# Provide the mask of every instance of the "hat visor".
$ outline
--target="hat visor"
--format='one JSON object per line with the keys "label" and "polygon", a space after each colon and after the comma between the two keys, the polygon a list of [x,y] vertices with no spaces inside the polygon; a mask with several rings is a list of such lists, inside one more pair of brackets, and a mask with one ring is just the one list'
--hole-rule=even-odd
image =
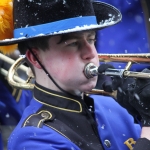
{"label": "hat visor", "polygon": [[[99,30],[113,25],[116,24],[121,21],[122,17],[122,16],[119,10],[118,10],[114,7],[108,4],[101,2],[96,1],[98,2],[93,2],[93,6],[95,13],[97,23],[88,23],[88,25],[86,21],[85,20],[85,24],[72,23],[73,24],[70,28],[64,29],[58,29],[51,31],[51,28],[45,28],[45,23],[44,25],[40,25],[40,28],[44,30],[44,32],[41,30],[37,30],[38,32],[32,35],[32,34],[29,36],[25,36],[14,38],[2,40],[0,40],[0,46],[16,44],[23,41],[29,40],[34,38],[38,38],[55,35],[59,35],[68,33],[84,31],[89,30]],[[20,30],[25,30],[29,28],[27,28],[20,28]],[[50,31],[46,31],[46,33],[45,34],[45,29]],[[60,24],[61,23],[57,24],[60,25]],[[79,17],[82,18],[84,17]],[[35,28],[37,27],[36,25]],[[71,23],[71,20],[70,21]]]}

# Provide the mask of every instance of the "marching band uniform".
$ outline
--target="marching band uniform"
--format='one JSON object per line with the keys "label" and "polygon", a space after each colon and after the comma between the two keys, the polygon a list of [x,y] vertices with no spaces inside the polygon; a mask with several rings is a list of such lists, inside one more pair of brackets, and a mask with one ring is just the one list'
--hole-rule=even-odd
{"label": "marching band uniform", "polygon": [[[82,149],[87,150],[97,150],[104,149],[115,150],[119,149],[124,150],[129,150],[129,149],[125,142],[131,138],[135,140],[139,139],[141,127],[137,124],[133,124],[134,120],[128,113],[125,109],[124,109],[110,97],[98,96],[93,95],[92,98],[85,96],[83,101],[80,97],[69,97],[64,94],[51,90],[41,86],[36,83],[34,90],[34,97],[31,102],[31,103],[26,109],[17,127],[11,135],[8,142],[8,150],[32,149],[36,149],[65,150],[78,150]],[[117,116],[123,119],[121,120],[117,120]],[[74,120],[71,119],[74,118]],[[128,126],[128,128],[125,127]]]}

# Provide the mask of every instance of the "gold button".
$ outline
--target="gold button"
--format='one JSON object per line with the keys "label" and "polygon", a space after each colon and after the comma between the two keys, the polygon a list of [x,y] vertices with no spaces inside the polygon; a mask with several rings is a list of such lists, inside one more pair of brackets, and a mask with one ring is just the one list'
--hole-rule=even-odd
{"label": "gold button", "polygon": [[49,113],[46,112],[42,112],[41,115],[43,118],[48,119],[50,117]]}

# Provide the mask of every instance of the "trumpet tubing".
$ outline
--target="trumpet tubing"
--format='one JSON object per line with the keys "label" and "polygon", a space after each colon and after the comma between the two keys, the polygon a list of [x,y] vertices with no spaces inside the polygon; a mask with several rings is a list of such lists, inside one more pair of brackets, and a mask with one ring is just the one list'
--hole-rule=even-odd
{"label": "trumpet tubing", "polygon": [[[16,65],[19,66],[14,68],[16,69],[14,70],[15,69],[11,70],[13,67],[14,69],[13,65],[19,64],[18,63],[17,59],[16,61],[1,53],[0,54],[0,60],[4,60],[2,61],[6,62],[12,66],[10,68],[10,71],[3,69],[5,68],[0,68],[0,73],[5,77],[8,79],[8,83],[12,86],[19,88],[19,87],[20,86],[21,89],[22,87],[19,85],[21,85],[27,84],[27,81],[23,80],[23,79],[16,75],[15,75],[16,73],[14,72],[18,69],[22,70],[24,72],[28,75],[27,72],[29,71],[29,67],[24,66],[26,65],[21,64],[19,65],[20,66]],[[25,86],[27,90],[28,89],[31,89],[31,86],[27,85],[29,86]],[[12,80],[16,82],[11,82]],[[20,59],[23,60],[23,58]],[[12,77],[11,79],[9,78]]]}
{"label": "trumpet tubing", "polygon": [[15,63],[11,66],[8,72],[8,74],[7,79],[9,84],[16,88],[27,89],[32,90],[34,88],[34,84],[30,83],[27,81],[24,83],[22,83],[14,81],[14,76],[15,72],[18,68],[19,66],[25,62],[25,58],[21,57],[17,59]]}
{"label": "trumpet tubing", "polygon": [[[12,59],[7,56],[0,53],[0,60],[4,60],[2,61],[9,63],[11,65],[16,62],[15,61],[15,60]],[[28,70],[28,67],[24,66],[25,65],[20,65],[18,69],[20,69],[25,72]]]}
{"label": "trumpet tubing", "polygon": [[107,92],[103,90],[96,89],[92,89],[91,91],[84,93],[88,95],[91,94],[96,94],[101,95],[114,97],[112,98],[117,99],[117,90],[116,90],[112,92]]}
{"label": "trumpet tubing", "polygon": [[[15,77],[13,77],[16,82],[25,83],[25,80],[24,80],[19,77],[15,75],[13,76]],[[1,67],[0,72],[1,74],[6,77],[8,76],[8,71],[2,68]]]}
{"label": "trumpet tubing", "polygon": [[140,54],[99,54],[98,53],[99,61],[110,62],[129,62],[129,61],[133,63],[150,63],[150,54],[146,53],[142,53]]}

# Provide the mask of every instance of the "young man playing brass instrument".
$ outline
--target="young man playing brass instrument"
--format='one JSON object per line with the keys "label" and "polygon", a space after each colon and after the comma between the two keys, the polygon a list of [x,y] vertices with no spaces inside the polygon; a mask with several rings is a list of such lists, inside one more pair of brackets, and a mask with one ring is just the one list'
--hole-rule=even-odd
{"label": "young man playing brass instrument", "polygon": [[141,149],[141,143],[145,146],[145,150],[148,146],[150,137],[143,132],[150,132],[149,127],[143,127],[141,132],[141,128],[139,124],[134,124],[133,119],[122,107],[111,98],[99,96],[93,96],[93,99],[83,94],[95,87],[97,81],[97,77],[87,79],[84,74],[84,68],[89,62],[99,67],[99,62],[94,43],[95,41],[96,30],[104,28],[117,23],[121,20],[121,13],[114,7],[104,3],[88,0],[47,0],[43,1],[39,0],[35,1],[28,0],[17,1],[19,0],[14,0],[14,38],[0,41],[0,45],[6,45],[18,43],[18,47],[21,52],[25,54],[28,62],[32,66],[36,80],[34,90],[34,96],[29,107],[25,110],[21,120],[11,135],[8,141],[8,150],[18,150],[22,149],[31,150],[35,149],[38,150],[100,150],[108,149],[115,150],[128,150],[135,143],[135,150]]}

